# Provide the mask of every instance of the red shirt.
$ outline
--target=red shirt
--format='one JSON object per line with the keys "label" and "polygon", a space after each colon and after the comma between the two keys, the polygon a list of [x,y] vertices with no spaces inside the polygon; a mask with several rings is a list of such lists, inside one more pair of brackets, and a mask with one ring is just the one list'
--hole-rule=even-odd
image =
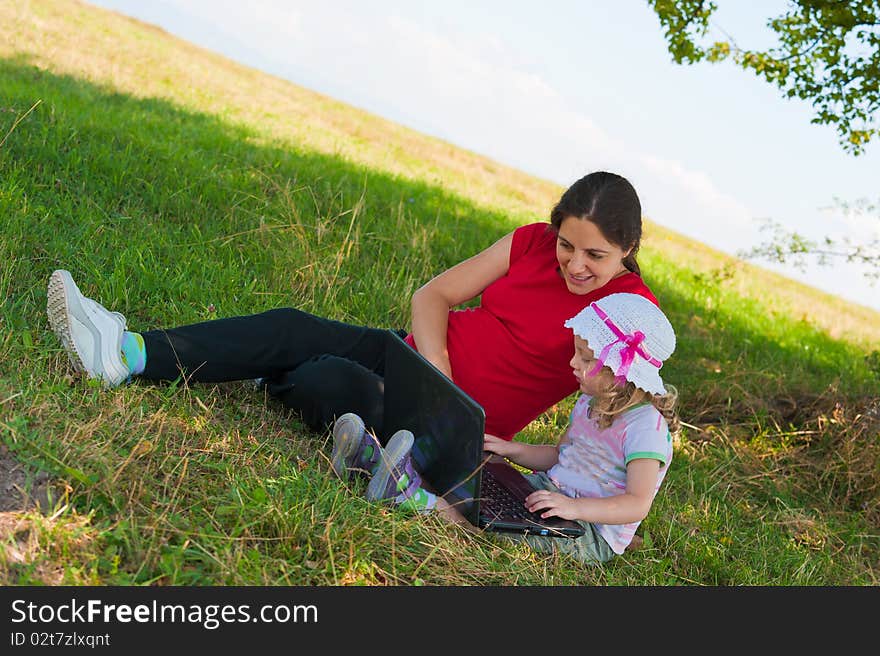
{"label": "red shirt", "polygon": [[[519,227],[513,234],[508,272],[484,289],[480,307],[450,311],[447,336],[447,345],[454,381],[483,407],[486,414],[485,432],[508,440],[546,410],[577,390],[578,386],[569,364],[574,351],[572,330],[564,327],[564,322],[594,301],[612,293],[627,292],[642,295],[658,305],[655,297],[637,274],[631,272],[613,279],[600,288],[585,295],[572,294],[559,274],[556,253],[556,234],[546,222]],[[409,335],[405,340],[415,348],[413,336]]]}

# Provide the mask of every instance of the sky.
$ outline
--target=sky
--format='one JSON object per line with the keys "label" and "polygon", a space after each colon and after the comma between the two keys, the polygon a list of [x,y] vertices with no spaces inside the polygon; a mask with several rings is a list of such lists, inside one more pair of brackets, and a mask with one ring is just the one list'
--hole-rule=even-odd
{"label": "sky", "polygon": [[[860,244],[880,236],[880,218],[861,212],[843,212],[836,201],[880,200],[880,140],[859,157],[845,154],[832,127],[811,125],[812,109],[806,101],[784,99],[777,89],[731,63],[678,66],[671,61],[657,16],[644,0],[480,0],[376,0],[371,2],[279,0],[90,0],[90,4],[108,8],[159,26],[170,33],[246,64],[566,187],[592,170],[610,170],[626,176],[638,191],[645,217],[734,256],[772,237],[761,228],[769,219],[812,240],[848,238]],[[773,44],[766,20],[785,11],[784,0],[719,0],[709,37],[733,36],[742,48],[762,48]],[[863,305],[880,310],[880,284],[872,286],[856,265],[812,266],[804,273],[792,266],[754,261],[763,266]]]}

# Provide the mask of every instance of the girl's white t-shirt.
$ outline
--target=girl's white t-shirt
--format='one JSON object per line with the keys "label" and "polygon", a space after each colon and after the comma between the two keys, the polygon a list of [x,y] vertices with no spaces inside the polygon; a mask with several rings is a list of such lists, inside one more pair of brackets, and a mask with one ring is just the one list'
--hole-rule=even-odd
{"label": "girl's white t-shirt", "polygon": [[[666,420],[653,405],[645,404],[633,407],[618,416],[608,428],[601,429],[589,415],[591,396],[581,395],[573,408],[567,433],[568,443],[561,444],[558,463],[549,470],[548,475],[561,491],[571,497],[603,498],[624,493],[626,488],[626,466],[630,461],[640,458],[652,458],[661,462],[655,494],[662,483],[672,458],[673,450],[671,437]],[[593,523],[615,553],[621,554],[630,543],[640,522],[616,525]]]}

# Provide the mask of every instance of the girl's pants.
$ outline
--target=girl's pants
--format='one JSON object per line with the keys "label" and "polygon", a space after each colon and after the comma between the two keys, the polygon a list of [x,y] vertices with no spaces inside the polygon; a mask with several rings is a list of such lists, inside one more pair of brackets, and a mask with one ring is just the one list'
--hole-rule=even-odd
{"label": "girl's pants", "polygon": [[[357,326],[323,318],[293,308],[284,308],[253,315],[220,319],[164,330],[155,330],[142,333],[146,349],[146,368],[139,376],[152,380],[173,380],[183,375],[188,382],[222,382],[260,378],[270,394],[301,414],[304,422],[314,431],[323,431],[339,416],[347,412],[356,412],[377,435],[382,435],[385,349],[389,339],[389,330]],[[406,331],[395,331],[403,337]]]}

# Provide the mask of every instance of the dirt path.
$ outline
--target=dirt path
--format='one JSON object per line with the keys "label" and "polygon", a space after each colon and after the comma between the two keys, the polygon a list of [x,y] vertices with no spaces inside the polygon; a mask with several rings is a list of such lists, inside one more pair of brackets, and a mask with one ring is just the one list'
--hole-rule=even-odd
{"label": "dirt path", "polygon": [[45,512],[50,508],[49,491],[49,475],[45,472],[39,472],[19,462],[8,449],[5,445],[0,445],[0,512],[30,510],[34,508],[39,508]]}

